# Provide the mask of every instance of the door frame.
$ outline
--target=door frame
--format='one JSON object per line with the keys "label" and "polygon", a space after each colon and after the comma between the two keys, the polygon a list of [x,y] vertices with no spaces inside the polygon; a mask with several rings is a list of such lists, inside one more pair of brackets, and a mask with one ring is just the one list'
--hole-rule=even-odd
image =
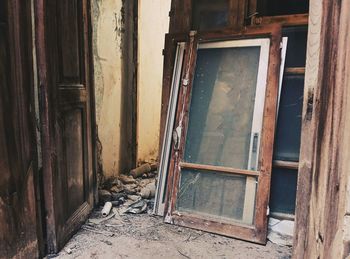
{"label": "door frame", "polygon": [[[180,166],[179,157],[182,157],[184,150],[180,148],[179,152],[175,152],[173,147],[171,154],[171,160],[169,168],[165,222],[203,230],[230,236],[259,243],[266,243],[267,229],[267,212],[269,196],[269,191],[272,162],[273,143],[277,111],[277,100],[279,84],[280,71],[280,46],[282,40],[281,33],[281,26],[277,25],[259,26],[236,31],[229,30],[224,32],[199,33],[192,37],[188,43],[187,52],[184,63],[183,74],[183,80],[188,81],[187,90],[179,93],[184,96],[178,100],[178,107],[182,107],[189,102],[192,84],[194,69],[190,70],[188,68],[193,67],[195,63],[197,44],[203,42],[259,38],[270,38],[271,42],[270,51],[270,62],[267,76],[269,79],[266,91],[266,96],[264,112],[263,132],[261,138],[261,155],[259,162],[261,166],[256,200],[255,223],[255,227],[219,223],[211,220],[196,217],[182,213],[175,213],[176,196],[178,191],[179,185],[180,172],[174,169]],[[180,142],[185,144],[185,138],[188,119],[188,114],[182,114],[189,109],[178,109],[176,117],[177,125],[182,116],[184,122]],[[186,41],[188,35],[182,34],[175,37],[177,41]]]}
{"label": "door frame", "polygon": [[[50,80],[50,75],[48,66],[49,62],[48,33],[48,28],[46,19],[47,7],[47,0],[34,0],[35,31],[39,92],[39,109],[41,125],[42,165],[42,174],[44,189],[44,199],[46,214],[46,220],[45,225],[47,248],[47,253],[57,253],[62,246],[58,236],[58,228],[55,217],[55,208],[54,193],[55,187],[54,178],[55,170],[53,162],[54,146],[55,141],[52,132],[53,127],[51,117],[54,111],[53,104],[51,101]],[[92,169],[93,173],[92,185],[93,191],[93,202],[92,206],[97,202],[97,184],[96,167],[97,163],[96,146],[96,126],[95,107],[93,59],[92,45],[91,0],[86,0],[87,4],[87,9],[83,18],[87,25],[87,29],[84,29],[84,33],[91,44],[87,44],[88,57],[89,73],[88,77],[90,90],[91,126]],[[78,218],[80,222],[80,215],[72,215]],[[71,232],[76,230],[72,229]]]}

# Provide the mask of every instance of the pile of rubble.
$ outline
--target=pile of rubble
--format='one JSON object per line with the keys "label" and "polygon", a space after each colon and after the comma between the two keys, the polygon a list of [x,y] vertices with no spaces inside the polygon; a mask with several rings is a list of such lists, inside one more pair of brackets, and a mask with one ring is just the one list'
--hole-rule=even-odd
{"label": "pile of rubble", "polygon": [[99,191],[99,204],[104,207],[101,212],[103,217],[107,217],[113,207],[124,207],[126,213],[140,214],[152,209],[153,207],[155,192],[156,188],[157,164],[150,164],[146,163],[130,171],[129,175],[122,174],[117,177],[107,179],[102,185]]}

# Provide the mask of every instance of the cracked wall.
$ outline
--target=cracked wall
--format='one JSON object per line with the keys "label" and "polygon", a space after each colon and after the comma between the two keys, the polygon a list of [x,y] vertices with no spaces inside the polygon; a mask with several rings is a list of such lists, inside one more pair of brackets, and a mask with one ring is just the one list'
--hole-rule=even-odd
{"label": "cracked wall", "polygon": [[119,152],[119,148],[121,140],[121,106],[122,72],[122,40],[123,28],[122,9],[123,5],[122,0],[94,0],[92,5],[93,33],[94,72],[96,108],[96,121],[98,128],[98,134],[101,145],[101,157],[104,175],[109,176],[118,175],[121,164]]}

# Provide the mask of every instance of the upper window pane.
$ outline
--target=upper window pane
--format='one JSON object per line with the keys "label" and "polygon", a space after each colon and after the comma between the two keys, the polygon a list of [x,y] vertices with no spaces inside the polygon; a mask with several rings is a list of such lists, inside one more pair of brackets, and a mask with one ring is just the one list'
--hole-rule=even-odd
{"label": "upper window pane", "polygon": [[248,162],[249,156],[256,88],[260,54],[260,46],[246,47],[202,49],[198,50],[198,54],[194,80],[187,137],[186,141],[185,158],[187,162],[202,164],[215,165],[244,169],[248,169]]}
{"label": "upper window pane", "polygon": [[193,7],[193,29],[198,30],[209,30],[222,28],[227,27],[228,23],[228,11],[229,9],[228,0],[218,0],[214,1],[210,0],[194,0]]}
{"label": "upper window pane", "polygon": [[259,0],[257,1],[258,5],[258,10],[259,16],[275,16],[280,15],[301,14],[308,13],[309,9],[309,0]]}

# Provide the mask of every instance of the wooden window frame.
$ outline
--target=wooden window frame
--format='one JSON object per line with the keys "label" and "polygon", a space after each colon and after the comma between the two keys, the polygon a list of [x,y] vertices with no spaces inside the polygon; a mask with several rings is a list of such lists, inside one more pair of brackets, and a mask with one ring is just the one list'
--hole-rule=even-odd
{"label": "wooden window frame", "polygon": [[[196,56],[196,47],[198,43],[228,40],[233,40],[259,38],[270,38],[270,52],[267,78],[268,78],[264,111],[263,132],[262,130],[259,162],[260,166],[260,175],[258,179],[259,184],[257,190],[254,225],[250,226],[239,224],[234,225],[230,224],[217,222],[210,219],[202,218],[181,212],[181,214],[176,212],[175,207],[179,185],[180,171],[175,169],[180,167],[180,161],[179,157],[183,157],[184,147],[180,146],[178,152],[172,149],[169,168],[165,222],[179,225],[203,230],[251,241],[263,244],[266,243],[267,229],[267,211],[269,198],[270,182],[272,166],[272,159],[273,145],[276,121],[278,94],[280,62],[281,26],[277,25],[269,25],[267,26],[258,26],[234,31],[228,30],[217,32],[201,32],[195,35],[187,44],[188,51],[185,57],[183,72],[183,79],[189,83],[187,87],[182,87],[179,93],[181,97],[178,101],[178,110],[176,116],[176,125],[178,125],[181,117],[184,118],[184,129],[181,135],[181,143],[185,143],[185,138],[188,121],[188,107],[192,85],[192,81],[194,70],[189,68],[194,68]],[[172,35],[174,40],[185,41],[189,37],[185,34]]]}

